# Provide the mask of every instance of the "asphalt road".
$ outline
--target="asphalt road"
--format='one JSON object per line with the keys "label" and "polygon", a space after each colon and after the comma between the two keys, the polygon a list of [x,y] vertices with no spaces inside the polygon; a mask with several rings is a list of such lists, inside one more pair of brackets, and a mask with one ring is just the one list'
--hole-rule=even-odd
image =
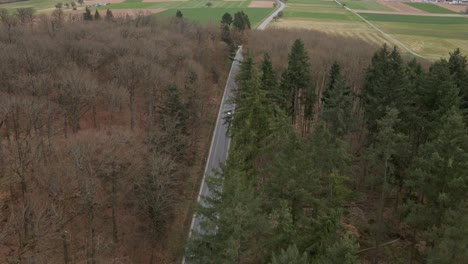
{"label": "asphalt road", "polygon": [[[230,99],[234,96],[234,92],[237,87],[235,80],[235,78],[239,70],[241,61],[243,60],[242,53],[242,48],[239,48],[236,54],[230,70],[225,89],[221,104],[219,109],[211,144],[208,158],[203,179],[201,183],[199,194],[197,200],[203,207],[204,205],[202,198],[204,196],[210,196],[211,194],[206,182],[205,179],[211,175],[213,171],[219,171],[220,165],[226,161],[228,157],[228,152],[230,143],[230,139],[227,135],[227,124],[224,124],[224,118],[226,114],[226,111],[234,111],[235,107]],[[276,0],[280,6],[256,28],[259,30],[264,30],[277,14],[285,8],[285,4],[278,0]],[[200,216],[195,214],[193,216],[189,233],[189,240],[193,231],[200,232]],[[186,263],[184,257],[182,264]]]}
{"label": "asphalt road", "polygon": [[[224,119],[227,110],[234,111],[235,107],[230,99],[234,94],[234,90],[238,87],[235,81],[235,77],[239,70],[242,59],[242,48],[239,48],[235,56],[235,58],[231,66],[224,93],[220,106],[214,131],[204,175],[197,200],[204,207],[202,196],[210,196],[211,193],[205,180],[207,176],[209,177],[213,171],[220,171],[220,164],[224,163],[227,159],[230,141],[230,139],[227,135],[228,124],[225,124]],[[200,226],[199,224],[201,219],[195,214],[192,219],[189,237],[194,230],[200,233]]]}
{"label": "asphalt road", "polygon": [[286,6],[284,3],[278,0],[275,1],[279,4],[279,7],[268,17],[264,20],[263,21],[257,28],[257,30],[264,30],[267,26],[279,12],[283,10]]}

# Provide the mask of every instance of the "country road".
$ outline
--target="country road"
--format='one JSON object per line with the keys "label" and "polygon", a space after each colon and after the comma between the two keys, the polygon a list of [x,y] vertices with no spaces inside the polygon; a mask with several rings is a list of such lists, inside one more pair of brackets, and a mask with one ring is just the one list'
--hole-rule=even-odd
{"label": "country road", "polygon": [[[197,200],[203,207],[203,204],[202,196],[210,196],[211,194],[206,181],[206,177],[210,177],[210,173],[219,169],[221,164],[227,160],[229,147],[230,143],[230,139],[227,135],[227,125],[223,122],[226,111],[234,111],[235,107],[231,99],[237,86],[235,78],[239,70],[241,61],[243,60],[241,47],[237,51],[231,67],[220,106],[213,134],[212,140],[205,170]],[[276,0],[279,5],[279,7],[257,27],[257,30],[264,30],[267,26],[279,12],[283,10],[286,6],[283,2]],[[189,240],[193,231],[200,232],[200,223],[201,219],[194,213],[192,220],[188,238]],[[186,264],[185,256],[182,261],[182,264]]]}

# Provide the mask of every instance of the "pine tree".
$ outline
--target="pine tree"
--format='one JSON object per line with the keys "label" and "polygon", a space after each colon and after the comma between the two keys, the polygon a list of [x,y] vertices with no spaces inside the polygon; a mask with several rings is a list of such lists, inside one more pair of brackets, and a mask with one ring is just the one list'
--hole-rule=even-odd
{"label": "pine tree", "polygon": [[430,68],[429,72],[426,76],[418,93],[420,94],[421,100],[421,107],[418,112],[422,120],[420,125],[425,129],[426,133],[425,137],[426,139],[436,132],[437,129],[440,125],[442,117],[446,115],[452,108],[454,106],[458,108],[461,102],[459,95],[459,90],[454,79],[453,78],[449,68],[449,64],[445,61],[442,60],[433,64]]}
{"label": "pine tree", "polygon": [[101,17],[99,12],[98,11],[98,10],[95,11],[94,20],[99,21],[97,20],[101,20]]}
{"label": "pine tree", "polygon": [[406,182],[406,186],[411,189],[420,193],[417,197],[412,196],[408,206],[410,213],[408,216],[408,221],[421,230],[426,230],[432,226],[439,227],[442,221],[442,218],[447,210],[456,208],[466,197],[468,190],[468,131],[463,121],[460,111],[457,107],[452,107],[450,111],[444,115],[439,126],[437,135],[423,146],[420,153],[411,169],[410,178]]}
{"label": "pine tree", "polygon": [[[407,106],[412,98],[408,98],[406,93],[409,85],[408,80],[406,76],[405,65],[396,47],[390,52],[385,44],[377,53],[373,56],[371,66],[367,69],[366,80],[363,91],[363,103],[364,113],[370,135],[369,140],[371,143],[378,130],[377,120],[379,120],[385,116],[387,107],[396,108],[404,118],[406,116]],[[401,121],[400,126],[404,126],[405,120]]]}
{"label": "pine tree", "polygon": [[279,88],[275,73],[269,54],[265,52],[261,66],[261,89],[267,93],[267,98],[276,104],[277,107],[280,107],[281,103],[281,92]]}
{"label": "pine tree", "polygon": [[[253,62],[253,60],[248,54],[243,62],[239,73],[236,79],[238,84],[238,88],[236,92],[236,116],[231,123],[230,132],[233,140],[232,149],[243,152],[246,161],[252,161],[257,155],[259,150],[272,131],[273,116],[275,111],[273,103],[267,97],[267,92],[261,89],[260,77],[258,71]],[[245,162],[250,166],[253,165],[248,162]]]}
{"label": "pine tree", "polygon": [[221,37],[222,41],[226,43],[230,49],[231,52],[235,51],[234,50],[234,43],[232,38],[230,29],[229,25],[225,24],[222,24],[221,27],[222,28]]}
{"label": "pine tree", "polygon": [[441,264],[464,263],[468,258],[468,251],[466,250],[468,247],[468,205],[466,201],[458,207],[447,211],[444,216],[443,221],[440,227],[430,231],[434,243],[433,247],[430,247],[428,251],[428,263],[433,264]]}
{"label": "pine tree", "polygon": [[388,192],[389,184],[393,171],[393,166],[392,159],[405,149],[405,144],[406,140],[405,136],[397,131],[398,124],[400,121],[397,110],[393,108],[388,108],[384,117],[377,121],[378,131],[375,138],[375,142],[368,151],[374,166],[374,170],[381,180],[381,187],[377,218],[377,225],[375,235],[375,244],[374,259],[373,263],[377,263],[382,237],[385,231],[383,220],[383,212],[386,192]]}
{"label": "pine tree", "polygon": [[236,29],[240,31],[243,31],[251,28],[251,24],[248,15],[243,12],[244,11],[239,11],[234,14],[234,17],[233,24]]}
{"label": "pine tree", "polygon": [[327,94],[327,91],[331,90],[333,87],[338,76],[341,76],[341,69],[339,64],[335,62],[335,63],[332,64],[329,75],[329,81],[324,93],[322,100],[323,101]]}
{"label": "pine tree", "polygon": [[262,259],[262,252],[255,247],[261,246],[250,243],[257,237],[265,234],[265,230],[268,226],[264,224],[266,220],[261,213],[260,200],[255,194],[255,192],[247,176],[238,165],[243,160],[239,157],[234,157],[230,159],[221,176],[225,179],[222,185],[222,193],[217,190],[221,189],[221,182],[215,176],[210,179],[210,189],[215,193],[210,197],[205,197],[205,207],[200,208],[198,213],[203,217],[201,225],[202,229],[194,234],[193,239],[189,244],[187,256],[189,256],[190,263],[239,263],[249,259]]}
{"label": "pine tree", "polygon": [[91,10],[87,7],[86,6],[85,13],[83,15],[83,19],[86,21],[92,21],[93,19],[93,15],[92,17]]}
{"label": "pine tree", "polygon": [[114,17],[112,12],[109,8],[108,10],[107,8],[106,15],[105,19],[108,21],[112,21]]}
{"label": "pine tree", "polygon": [[308,258],[306,253],[300,254],[299,251],[295,245],[292,245],[287,248],[287,250],[281,250],[280,254],[272,256],[272,260],[271,264],[307,264],[309,263]]}
{"label": "pine tree", "polygon": [[[311,79],[309,58],[305,50],[304,45],[300,39],[297,39],[294,43],[288,57],[288,67],[282,76],[281,87],[285,102],[287,102],[285,110],[291,118],[292,124],[296,124],[296,120],[299,115],[301,99],[301,96],[304,91],[308,91],[310,93],[309,97],[315,97],[315,94],[311,88]],[[308,100],[304,101],[309,104],[308,107],[313,109],[313,106],[309,105],[315,100]]]}
{"label": "pine tree", "polygon": [[162,139],[158,139],[161,141],[154,144],[157,145],[170,155],[176,160],[181,158],[184,152],[185,146],[186,148],[185,136],[187,132],[187,116],[188,114],[180,98],[178,89],[176,85],[169,85],[166,90],[165,99],[159,108],[160,122],[160,127],[164,134]]}
{"label": "pine tree", "polygon": [[[467,57],[462,55],[458,47],[454,52],[450,53],[450,57],[448,61],[448,66],[456,84],[460,91],[460,95],[462,99],[462,106],[466,111],[468,108],[468,76]],[[468,119],[465,120],[468,121]]]}
{"label": "pine tree", "polygon": [[232,15],[226,12],[222,17],[221,22],[222,25],[226,25],[230,26],[232,24],[233,20],[232,16],[230,16]]}
{"label": "pine tree", "polygon": [[341,73],[340,66],[334,63],[330,71],[330,79],[327,90],[324,91],[322,97],[323,107],[322,118],[327,124],[331,132],[337,137],[342,138],[348,132],[353,121],[352,118],[352,94],[350,89]]}
{"label": "pine tree", "polygon": [[176,15],[177,18],[183,18],[183,14],[182,13],[180,10],[177,10]]}

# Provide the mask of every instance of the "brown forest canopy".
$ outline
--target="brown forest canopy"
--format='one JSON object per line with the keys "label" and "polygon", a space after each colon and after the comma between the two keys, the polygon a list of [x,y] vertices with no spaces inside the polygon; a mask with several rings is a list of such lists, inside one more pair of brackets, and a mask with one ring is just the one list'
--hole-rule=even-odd
{"label": "brown forest canopy", "polygon": [[13,17],[5,17],[0,24],[0,253],[0,264],[9,261],[16,263],[64,263],[90,261],[105,263],[116,261],[123,263],[165,263],[173,261],[175,248],[184,238],[181,226],[188,216],[187,206],[191,200],[196,177],[201,176],[200,169],[210,133],[212,122],[227,70],[229,50],[221,40],[218,27],[202,27],[179,20],[159,20],[141,16],[134,19],[119,19],[87,23],[77,19],[66,20],[62,13],[56,11],[53,16],[36,18],[33,24]]}

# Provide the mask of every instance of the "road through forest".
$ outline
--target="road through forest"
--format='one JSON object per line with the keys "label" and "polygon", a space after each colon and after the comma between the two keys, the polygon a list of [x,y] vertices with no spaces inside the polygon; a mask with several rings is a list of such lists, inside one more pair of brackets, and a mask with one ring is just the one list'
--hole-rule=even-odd
{"label": "road through forest", "polygon": [[[242,48],[239,48],[232,63],[222,99],[219,109],[215,127],[213,133],[212,140],[204,174],[197,199],[198,202],[203,206],[202,196],[210,196],[211,194],[206,181],[206,177],[210,177],[210,174],[214,171],[219,171],[220,165],[227,160],[229,147],[230,143],[230,139],[227,135],[227,124],[224,123],[224,119],[226,111],[234,111],[235,107],[232,99],[234,95],[234,92],[237,87],[235,80],[243,58],[242,55]],[[272,14],[263,20],[261,24],[257,28],[257,30],[264,30],[279,12],[283,10],[286,6],[283,2],[276,0],[279,6]],[[194,214],[192,219],[188,239],[190,239],[193,231],[200,232],[200,217]],[[185,258],[183,258],[182,263],[185,264]]]}

